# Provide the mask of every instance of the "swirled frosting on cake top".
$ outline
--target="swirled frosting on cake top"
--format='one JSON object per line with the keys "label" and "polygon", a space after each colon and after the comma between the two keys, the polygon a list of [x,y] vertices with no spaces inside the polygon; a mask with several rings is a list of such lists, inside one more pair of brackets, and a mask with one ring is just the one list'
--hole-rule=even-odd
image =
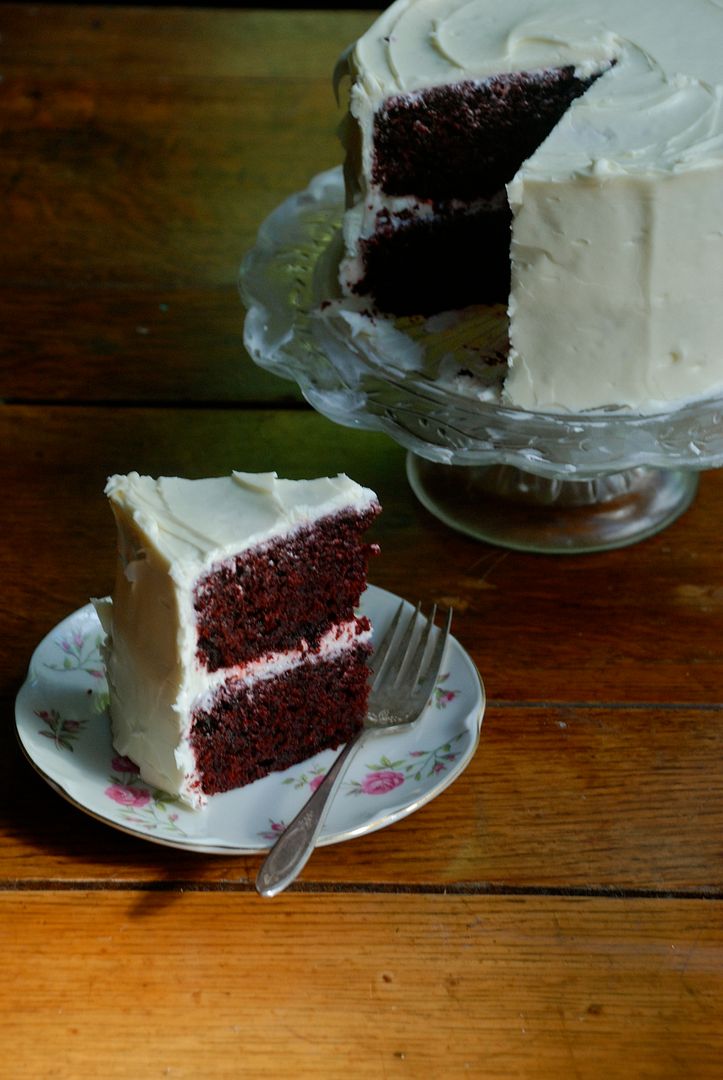
{"label": "swirled frosting on cake top", "polygon": [[132,519],[136,532],[149,537],[155,551],[169,562],[173,575],[196,573],[199,568],[283,535],[303,525],[351,507],[358,509],[377,503],[375,494],[344,475],[297,481],[281,479],[274,473],[252,474],[235,471],[228,476],[198,480],[173,477],[152,478],[133,472],[125,476],[111,476],[105,490],[118,515]]}
{"label": "swirled frosting on cake top", "polygon": [[723,66],[721,62],[723,8],[716,0],[657,0],[653,4],[618,0],[547,3],[536,0],[508,0],[503,4],[482,0],[403,0],[391,6],[358,42],[349,60],[356,80],[352,98],[364,98],[374,107],[390,96],[468,79],[484,79],[503,72],[533,72],[571,65],[581,77],[615,62],[612,68],[569,111],[565,119],[526,167],[556,175],[580,169],[636,170],[651,167],[670,169],[707,165],[712,159],[723,160]]}

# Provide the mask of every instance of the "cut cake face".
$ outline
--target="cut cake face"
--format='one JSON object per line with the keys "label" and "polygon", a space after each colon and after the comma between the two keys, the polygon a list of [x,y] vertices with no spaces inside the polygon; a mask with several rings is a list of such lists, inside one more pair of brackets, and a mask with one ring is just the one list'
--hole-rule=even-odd
{"label": "cut cake face", "polygon": [[367,699],[366,659],[370,650],[371,627],[354,612],[366,583],[367,560],[377,549],[362,537],[380,510],[375,494],[343,476],[291,482],[271,474],[237,474],[202,480],[112,476],[106,489],[117,522],[119,562],[112,600],[95,602],[106,633],[105,653],[114,747],[135,762],[145,781],[198,807],[211,795],[236,787],[346,741],[362,725]]}
{"label": "cut cake face", "polygon": [[577,412],[606,406],[651,413],[723,390],[723,73],[719,44],[723,37],[723,6],[706,0],[666,0],[635,4],[625,0],[506,0],[396,0],[344,57],[335,74],[351,76],[349,108],[343,131],[347,201],[339,285],[349,298],[367,298],[372,311],[405,317],[481,304],[506,304],[510,346],[502,403],[534,411]]}
{"label": "cut cake face", "polygon": [[342,274],[346,288],[354,295],[370,295],[381,312],[428,315],[474,303],[506,303],[510,287],[509,261],[511,216],[504,189],[561,118],[573,100],[585,92],[598,75],[578,78],[572,66],[542,73],[505,75],[482,81],[468,80],[451,86],[431,87],[410,95],[392,95],[377,108],[373,121],[373,152],[366,218],[374,230],[360,237],[356,256],[345,263]]}

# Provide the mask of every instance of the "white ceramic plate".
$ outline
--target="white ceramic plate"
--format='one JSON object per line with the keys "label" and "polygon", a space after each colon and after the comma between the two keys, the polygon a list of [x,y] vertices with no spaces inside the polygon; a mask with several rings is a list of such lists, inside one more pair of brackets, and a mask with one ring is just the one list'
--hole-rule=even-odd
{"label": "white ceramic plate", "polygon": [[[132,763],[113,752],[107,708],[107,688],[99,648],[102,632],[93,606],[88,605],[68,616],[43,639],[32,656],[28,677],[16,700],[16,724],[21,747],[32,765],[54,789],[87,814],[125,832],[168,846],[211,853],[250,854],[269,848],[329,768],[338,751],[326,751],[283,772],[274,773],[243,788],[211,797],[203,810],[194,811],[142,781]],[[450,639],[444,671],[424,715],[416,725],[399,733],[382,733],[365,744],[352,759],[340,789],[329,810],[318,844],[331,844],[383,828],[421,808],[457,778],[473,756],[478,743],[485,702],[483,686],[474,664],[456,640]],[[362,597],[361,608],[381,636],[400,602],[395,595],[370,585]]]}

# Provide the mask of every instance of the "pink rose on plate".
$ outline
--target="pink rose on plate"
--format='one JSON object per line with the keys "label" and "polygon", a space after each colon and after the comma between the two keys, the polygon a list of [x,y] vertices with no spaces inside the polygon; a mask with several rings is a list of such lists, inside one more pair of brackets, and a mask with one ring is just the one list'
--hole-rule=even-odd
{"label": "pink rose on plate", "polygon": [[105,789],[105,794],[114,801],[123,806],[138,808],[145,806],[150,802],[151,798],[150,792],[144,788],[131,787],[123,785],[114,784]]}
{"label": "pink rose on plate", "polygon": [[312,778],[309,783],[309,786],[312,792],[315,792],[325,778],[325,774],[322,773]]}
{"label": "pink rose on plate", "polygon": [[380,795],[392,790],[402,784],[405,778],[403,774],[397,771],[389,770],[382,770],[367,774],[361,783],[361,789],[364,794],[375,795]]}

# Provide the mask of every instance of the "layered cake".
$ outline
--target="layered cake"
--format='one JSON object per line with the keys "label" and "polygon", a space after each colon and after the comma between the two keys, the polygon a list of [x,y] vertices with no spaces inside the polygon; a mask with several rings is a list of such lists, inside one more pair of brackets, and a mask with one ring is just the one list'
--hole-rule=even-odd
{"label": "layered cake", "polygon": [[502,399],[513,406],[542,411],[575,411],[610,406],[650,412],[723,389],[723,42],[723,6],[715,0],[560,0],[396,0],[342,59],[335,76],[350,75],[349,109],[343,131],[347,204],[339,282],[346,297],[361,299],[372,312],[427,315],[470,305],[504,305],[509,321],[509,357]]}
{"label": "layered cake", "polygon": [[235,788],[345,742],[362,724],[367,705],[367,660],[372,628],[355,610],[366,583],[368,557],[378,549],[362,537],[381,509],[374,493],[344,476],[296,481],[279,479],[276,474],[234,473],[230,476],[200,480],[130,475],[110,477],[106,489],[117,524],[119,561],[112,599],[95,602],[107,637],[104,645],[114,748],[134,761],[146,782],[200,807],[209,795]]}

